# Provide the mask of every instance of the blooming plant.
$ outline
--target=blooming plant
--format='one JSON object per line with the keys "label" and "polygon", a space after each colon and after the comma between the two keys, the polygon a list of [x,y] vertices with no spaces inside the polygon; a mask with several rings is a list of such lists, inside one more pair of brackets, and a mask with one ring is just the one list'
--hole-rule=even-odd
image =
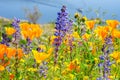
{"label": "blooming plant", "polygon": [[[92,20],[86,17],[79,14],[80,13],[75,13],[74,19],[70,18],[66,6],[62,6],[62,7],[59,13],[58,11],[57,17],[58,16],[53,26],[48,25],[50,26],[48,27],[52,27],[46,36],[45,32],[44,34],[45,29],[43,28],[46,26],[42,26],[39,24],[34,24],[30,22],[23,22],[16,18],[8,25],[6,25],[0,24],[0,58],[0,79],[3,80],[120,80],[120,28],[119,21],[115,20],[107,20],[105,21],[93,19]],[[50,36],[49,33],[53,33]]]}

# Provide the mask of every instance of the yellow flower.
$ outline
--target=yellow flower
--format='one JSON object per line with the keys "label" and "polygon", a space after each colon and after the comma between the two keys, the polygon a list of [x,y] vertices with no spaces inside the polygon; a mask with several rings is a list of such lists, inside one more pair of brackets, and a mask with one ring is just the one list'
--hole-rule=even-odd
{"label": "yellow flower", "polygon": [[0,71],[1,71],[5,70],[4,66],[0,65]]}
{"label": "yellow flower", "polygon": [[15,33],[17,31],[13,28],[11,27],[7,27],[5,28],[6,32],[7,35],[11,35]]}
{"label": "yellow flower", "polygon": [[37,69],[37,68],[29,68],[26,70],[31,71],[33,72],[38,70]]}
{"label": "yellow flower", "polygon": [[112,53],[111,56],[113,58],[116,60],[118,60],[120,56],[120,52],[116,51]]}
{"label": "yellow flower", "polygon": [[119,59],[115,62],[117,62],[118,65],[120,63],[120,59]]}
{"label": "yellow flower", "polygon": [[76,18],[80,18],[81,15],[79,13],[75,13],[74,16]]}
{"label": "yellow flower", "polygon": [[55,76],[53,80],[62,80],[60,78],[56,77]]}
{"label": "yellow flower", "polygon": [[47,51],[47,55],[45,52],[39,52],[35,50],[32,50],[34,57],[37,63],[42,63],[40,62],[48,58],[51,54],[53,50],[53,48],[51,48]]}
{"label": "yellow flower", "polygon": [[83,79],[84,80],[89,80],[89,77],[88,76],[84,76]]}
{"label": "yellow flower", "polygon": [[86,16],[81,17],[86,21],[88,20]]}
{"label": "yellow flower", "polygon": [[77,32],[73,32],[72,35],[74,38],[80,38],[79,34]]}
{"label": "yellow flower", "polygon": [[106,20],[107,26],[108,24],[111,28],[112,26],[112,29],[116,28],[119,23],[117,20]]}
{"label": "yellow flower", "polygon": [[69,75],[71,80],[74,80],[75,76],[74,75],[70,73]]}
{"label": "yellow flower", "polygon": [[116,61],[120,59],[120,52],[116,51],[115,51],[109,55],[116,60]]}
{"label": "yellow flower", "polygon": [[112,30],[112,34],[111,32],[112,37],[116,38],[120,38],[120,31],[116,29]]}
{"label": "yellow flower", "polygon": [[89,21],[85,21],[85,23],[88,29],[93,29],[95,24],[95,21],[91,20]]}
{"label": "yellow flower", "polygon": [[99,61],[99,59],[98,58],[94,58],[95,63],[97,64]]}
{"label": "yellow flower", "polygon": [[46,51],[46,46],[44,45],[39,45],[39,48],[45,51]]}
{"label": "yellow flower", "polygon": [[21,59],[20,62],[24,63],[26,61],[23,59]]}
{"label": "yellow flower", "polygon": [[82,34],[82,38],[85,40],[88,40],[89,39],[91,35],[86,33],[83,35]]}
{"label": "yellow flower", "polygon": [[111,80],[114,80],[114,76],[109,76],[107,77]]}

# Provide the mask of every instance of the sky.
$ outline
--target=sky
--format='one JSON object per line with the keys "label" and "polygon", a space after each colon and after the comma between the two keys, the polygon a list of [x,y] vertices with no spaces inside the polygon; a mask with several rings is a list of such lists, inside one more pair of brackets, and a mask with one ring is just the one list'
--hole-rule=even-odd
{"label": "sky", "polygon": [[[1,0],[0,5],[0,16],[7,17],[5,18],[10,18],[17,17],[21,19],[26,19],[25,16],[24,9],[27,8],[32,9],[34,5],[35,6],[37,5],[39,9],[42,14],[42,16],[40,20],[39,21],[40,23],[44,23],[52,21],[55,21],[57,16],[57,12],[59,12],[62,5],[66,5],[69,13],[72,17],[76,11],[77,12],[76,8],[77,10],[78,8],[82,10],[83,12],[82,14],[90,18],[93,18],[97,16],[101,18],[108,19],[112,19],[114,18],[120,20],[120,4],[119,6],[120,0]],[[98,11],[99,13],[99,15],[96,15],[95,11]],[[104,16],[103,17],[103,12],[106,12],[106,15]],[[53,5],[52,7],[46,5],[46,4]],[[112,17],[113,15],[117,15],[113,17]],[[41,3],[42,1],[42,5]]]}

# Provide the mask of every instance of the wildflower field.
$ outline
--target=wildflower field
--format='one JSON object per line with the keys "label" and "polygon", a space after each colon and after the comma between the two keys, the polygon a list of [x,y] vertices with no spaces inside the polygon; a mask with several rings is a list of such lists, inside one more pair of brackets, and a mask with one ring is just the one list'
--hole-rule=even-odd
{"label": "wildflower field", "polygon": [[56,22],[46,27],[39,24],[34,24],[30,22],[22,22],[18,19],[16,17],[13,21],[6,24],[0,23],[0,80],[120,80],[120,22],[116,20],[111,20],[101,21],[103,20],[97,18],[95,19],[89,19],[86,17],[78,13],[75,13],[74,18],[71,19],[69,15],[70,15],[67,11],[66,6],[61,6],[63,7],[59,10],[61,11],[55,14],[59,16],[56,18]]}

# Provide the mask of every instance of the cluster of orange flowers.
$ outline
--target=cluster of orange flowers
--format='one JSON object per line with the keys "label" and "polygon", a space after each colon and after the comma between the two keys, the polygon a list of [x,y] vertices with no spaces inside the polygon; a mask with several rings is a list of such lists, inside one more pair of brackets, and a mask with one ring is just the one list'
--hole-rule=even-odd
{"label": "cluster of orange flowers", "polygon": [[[6,55],[7,58],[10,59],[13,57],[16,57],[16,52],[18,55],[18,59],[19,59],[23,56],[23,52],[22,49],[18,48],[18,49],[7,47],[6,45],[2,44],[0,44],[0,60],[4,61],[4,56]],[[8,65],[10,62],[9,61],[4,64],[4,62],[0,63],[0,71],[5,69],[3,68]]]}
{"label": "cluster of orange flowers", "polygon": [[23,56],[23,52],[22,49],[18,48],[18,49],[7,47],[6,45],[2,44],[0,44],[0,59],[3,59],[5,54],[6,54],[6,55],[9,59],[13,57],[15,57],[16,53],[18,53],[18,58],[21,58]]}
{"label": "cluster of orange flowers", "polygon": [[[117,25],[119,25],[119,22],[116,20],[108,20],[107,19],[106,24],[105,26],[99,26],[94,30],[96,35],[98,35],[100,39],[104,40],[107,36],[107,35],[111,35],[113,39],[116,38],[120,38],[120,32],[117,28]],[[92,20],[90,21],[86,21],[85,23],[88,29],[92,30],[94,28],[95,22],[96,21]]]}
{"label": "cluster of orange flowers", "polygon": [[21,32],[22,35],[25,39],[30,38],[28,39],[33,40],[35,38],[39,38],[40,37],[42,33],[42,28],[41,30],[40,25],[36,24],[22,23],[20,24]]}

